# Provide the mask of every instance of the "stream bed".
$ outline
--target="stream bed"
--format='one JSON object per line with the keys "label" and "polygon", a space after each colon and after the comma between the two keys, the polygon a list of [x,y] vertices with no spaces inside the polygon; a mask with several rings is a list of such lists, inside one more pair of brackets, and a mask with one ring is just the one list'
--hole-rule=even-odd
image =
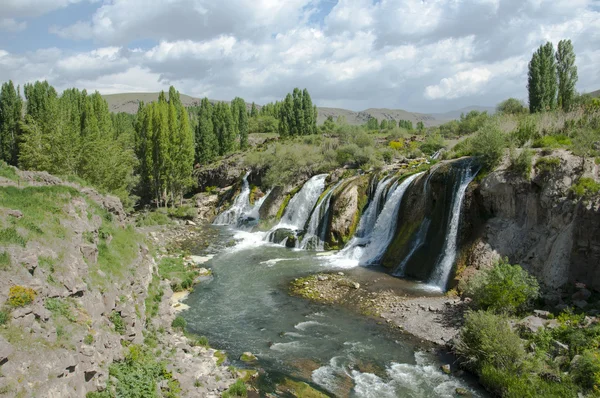
{"label": "stream bed", "polygon": [[[344,397],[455,397],[457,388],[467,389],[474,396],[486,396],[471,379],[446,375],[439,369],[442,362],[439,356],[419,346],[417,340],[373,319],[356,314],[345,308],[323,305],[288,295],[288,285],[291,280],[316,272],[357,272],[353,270],[336,268],[335,263],[314,252],[288,249],[259,240],[255,234],[231,230],[227,227],[212,227],[220,233],[219,244],[208,249],[191,247],[192,254],[217,254],[205,265],[213,270],[213,278],[198,285],[185,302],[191,308],[182,313],[191,332],[208,337],[212,346],[225,351],[234,366],[245,367],[244,363],[238,360],[243,352],[250,351],[260,359],[252,366],[264,370],[260,392],[272,392],[275,384],[285,376],[306,382],[330,395]],[[419,290],[418,283],[390,277],[387,281],[407,294]],[[232,246],[232,237],[237,242]]]}

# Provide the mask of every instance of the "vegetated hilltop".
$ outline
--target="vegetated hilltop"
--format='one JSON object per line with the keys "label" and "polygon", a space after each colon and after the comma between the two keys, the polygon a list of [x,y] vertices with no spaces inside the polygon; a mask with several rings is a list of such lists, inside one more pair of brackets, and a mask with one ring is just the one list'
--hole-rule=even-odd
{"label": "vegetated hilltop", "polygon": [[[456,119],[460,117],[461,113],[467,113],[472,110],[495,112],[493,107],[472,106],[444,113],[424,114],[425,113],[412,112],[400,109],[372,108],[361,111],[354,111],[340,108],[318,107],[318,124],[323,124],[327,117],[331,116],[335,121],[339,117],[345,118],[348,125],[363,125],[371,118],[375,118],[380,121],[385,119],[390,120],[407,120],[412,122],[416,125],[419,121],[423,122],[425,126],[436,126],[446,121]],[[139,102],[143,101],[145,103],[153,102],[158,100],[159,93],[124,93],[120,94],[111,94],[101,96],[107,101],[110,111],[116,113],[123,112],[131,114],[135,114],[138,109]],[[180,98],[182,103],[185,107],[200,106],[201,99],[186,95],[180,93]],[[209,100],[211,103],[224,102],[230,101]],[[246,103],[249,111],[252,103]],[[259,111],[262,105],[256,105]]]}

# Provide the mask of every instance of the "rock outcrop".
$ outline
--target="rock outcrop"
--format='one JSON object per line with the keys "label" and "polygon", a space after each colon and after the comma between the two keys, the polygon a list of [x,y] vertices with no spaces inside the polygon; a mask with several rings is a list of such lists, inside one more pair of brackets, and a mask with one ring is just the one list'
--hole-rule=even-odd
{"label": "rock outcrop", "polygon": [[326,246],[330,248],[342,248],[353,235],[357,227],[364,208],[367,204],[368,200],[369,176],[365,175],[351,178],[343,182],[335,191],[332,196],[330,204],[331,209],[329,214],[328,227],[326,234]]}
{"label": "rock outcrop", "polygon": [[[591,161],[586,162],[583,168],[581,159],[563,150],[557,150],[549,154],[538,152],[533,162],[538,165],[533,168],[530,178],[524,178],[512,172],[507,158],[502,166],[484,178],[470,190],[464,204],[465,224],[479,224],[483,226],[463,235],[463,243],[470,241],[465,250],[468,255],[467,262],[477,268],[489,266],[500,257],[508,257],[511,263],[518,263],[531,272],[549,289],[557,288],[571,282],[584,282],[596,290],[600,290],[600,214],[597,201],[584,201],[575,197],[569,189],[582,176],[598,179],[598,167]],[[553,160],[552,167],[541,167],[544,161],[537,163],[541,158]],[[478,218],[482,213],[485,219]]]}

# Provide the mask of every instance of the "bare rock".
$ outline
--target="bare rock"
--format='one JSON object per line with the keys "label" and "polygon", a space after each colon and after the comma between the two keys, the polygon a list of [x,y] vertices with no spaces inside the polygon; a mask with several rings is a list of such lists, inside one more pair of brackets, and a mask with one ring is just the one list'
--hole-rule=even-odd
{"label": "bare rock", "polygon": [[7,214],[12,217],[19,219],[23,217],[23,213],[19,210],[15,210],[11,209],[7,211]]}
{"label": "bare rock", "polygon": [[451,374],[451,368],[449,364],[445,364],[441,366],[441,370],[446,374]]}
{"label": "bare rock", "polygon": [[98,259],[98,256],[99,252],[97,246],[94,244],[82,244],[79,248],[83,256],[88,263],[92,264],[96,264]]}
{"label": "bare rock", "polygon": [[588,289],[582,288],[572,295],[572,300],[575,301],[587,301],[590,297],[592,294]]}
{"label": "bare rock", "polygon": [[14,351],[12,347],[4,338],[4,337],[0,336],[0,365],[2,365],[6,362],[7,362],[10,356],[13,352]]}
{"label": "bare rock", "polygon": [[549,319],[550,313],[551,312],[540,310],[533,310],[534,314],[539,317],[545,319]]}

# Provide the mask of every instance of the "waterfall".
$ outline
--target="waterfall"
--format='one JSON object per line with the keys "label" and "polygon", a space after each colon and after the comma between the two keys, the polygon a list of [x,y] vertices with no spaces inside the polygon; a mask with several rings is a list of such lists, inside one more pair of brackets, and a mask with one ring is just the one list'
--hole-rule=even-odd
{"label": "waterfall", "polygon": [[[366,234],[362,237],[354,236],[342,251],[340,255],[347,259],[357,260],[359,265],[368,265],[373,264],[380,260],[392,239],[395,233],[398,214],[404,193],[413,181],[423,173],[421,172],[410,176],[403,180],[400,184],[396,181],[390,188],[387,194],[385,203],[371,230],[366,228],[366,224],[363,233]],[[376,209],[376,203],[372,203],[369,207]],[[383,182],[382,192],[388,183]]]}
{"label": "waterfall", "polygon": [[385,195],[384,194],[389,186],[393,179],[389,177],[385,177],[378,182],[374,193],[371,200],[363,214],[359,222],[359,224],[355,233],[355,237],[361,238],[365,236],[366,233],[372,230],[374,226],[380,211],[382,210],[382,205],[385,200],[382,201]]}
{"label": "waterfall", "polygon": [[250,197],[250,187],[247,179],[250,173],[248,171],[243,178],[242,189],[239,195],[235,199],[231,207],[217,216],[212,224],[217,225],[230,225],[237,224],[240,217],[250,210],[249,195]]}
{"label": "waterfall", "polygon": [[412,256],[416,251],[422,247],[425,241],[429,227],[431,223],[430,219],[425,218],[421,224],[416,234],[416,236],[409,252],[404,258],[398,267],[394,271],[393,275],[401,277],[404,276],[405,269],[408,262]]}
{"label": "waterfall", "polygon": [[428,284],[440,290],[445,290],[447,285],[448,279],[456,258],[457,246],[457,239],[461,208],[465,193],[469,183],[473,180],[476,175],[478,170],[473,171],[470,165],[461,171],[460,177],[458,181],[458,188],[453,199],[450,220],[442,252],[441,257],[435,265],[433,273],[429,279]]}
{"label": "waterfall", "polygon": [[324,242],[326,238],[328,216],[329,216],[330,203],[333,193],[344,180],[341,180],[330,188],[317,205],[313,211],[309,221],[305,235],[300,244],[300,248],[305,249],[312,248],[318,251],[324,251]]}
{"label": "waterfall", "polygon": [[290,201],[279,223],[275,228],[276,229],[286,228],[293,230],[302,230],[304,227],[309,217],[314,206],[324,189],[325,185],[325,180],[328,175],[326,174],[320,174],[307,181],[301,189]]}

